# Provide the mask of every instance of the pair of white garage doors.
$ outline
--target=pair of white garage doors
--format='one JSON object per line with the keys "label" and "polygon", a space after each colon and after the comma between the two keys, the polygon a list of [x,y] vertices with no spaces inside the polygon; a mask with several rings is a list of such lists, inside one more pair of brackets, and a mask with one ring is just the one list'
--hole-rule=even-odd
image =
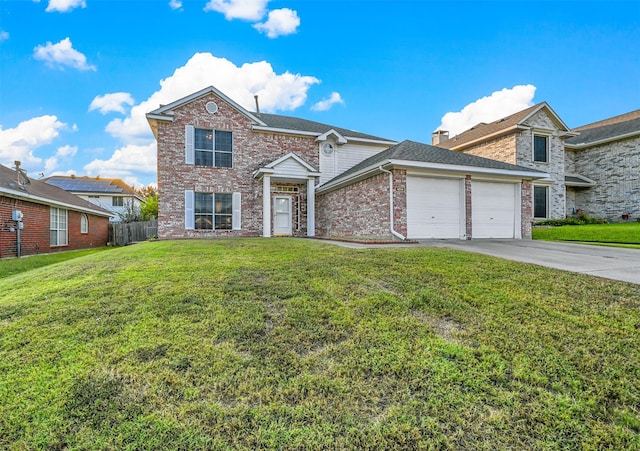
{"label": "pair of white garage doors", "polygon": [[[407,176],[407,230],[408,238],[417,239],[437,239],[466,238],[466,215],[464,179]],[[471,204],[472,238],[520,238],[520,194],[519,183],[508,183],[489,181],[471,180]]]}

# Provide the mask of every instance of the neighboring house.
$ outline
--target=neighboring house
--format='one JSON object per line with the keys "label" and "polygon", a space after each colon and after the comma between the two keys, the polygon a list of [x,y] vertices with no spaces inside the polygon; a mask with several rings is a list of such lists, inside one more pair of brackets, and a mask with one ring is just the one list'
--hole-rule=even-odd
{"label": "neighboring house", "polygon": [[29,180],[19,166],[16,170],[0,165],[0,258],[21,256],[106,246],[108,239],[109,212],[59,188],[37,180]]}
{"label": "neighboring house", "polygon": [[[565,188],[565,163],[564,140],[575,135],[551,108],[547,103],[543,102],[492,123],[481,123],[458,135],[448,139],[446,132],[436,132],[432,140],[432,144],[448,149],[518,165],[549,173],[549,178],[536,180],[533,185],[534,219],[565,218],[567,210]],[[584,180],[579,174],[574,174],[577,179]]]}
{"label": "neighboring house", "polygon": [[570,130],[547,103],[543,102],[489,124],[482,123],[450,139],[446,131],[436,131],[431,142],[437,146],[548,172],[549,178],[534,181],[533,191],[534,220],[562,218],[582,212],[612,221],[640,216],[640,110],[585,126]]}
{"label": "neighboring house", "polygon": [[568,211],[575,211],[579,209],[592,216],[605,218],[612,221],[623,219],[640,219],[640,109],[636,111],[598,122],[572,129],[580,135],[565,140],[567,173],[580,173],[588,177],[590,183],[571,185],[567,182],[567,201]]}
{"label": "neighboring house", "polygon": [[498,162],[408,141],[402,143],[329,125],[291,117],[248,111],[212,86],[147,113],[147,118],[158,143],[159,237],[164,238],[204,238],[226,236],[355,236],[377,238],[469,238],[486,236],[513,238],[530,237],[532,217],[531,193],[533,180],[549,178],[549,173],[532,168]]}
{"label": "neighboring house", "polygon": [[51,185],[56,186],[113,213],[111,221],[118,221],[129,216],[133,213],[139,212],[141,206],[144,202],[143,197],[136,193],[135,190],[120,179],[111,179],[99,177],[92,178],[85,176],[53,176],[42,180]]}

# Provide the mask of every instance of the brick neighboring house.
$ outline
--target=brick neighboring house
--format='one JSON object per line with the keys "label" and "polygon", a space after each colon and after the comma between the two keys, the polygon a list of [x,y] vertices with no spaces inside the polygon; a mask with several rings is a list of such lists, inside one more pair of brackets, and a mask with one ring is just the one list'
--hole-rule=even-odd
{"label": "brick neighboring house", "polygon": [[122,217],[137,211],[139,212],[144,200],[133,188],[120,179],[113,179],[98,177],[93,178],[85,176],[51,176],[42,180],[51,185],[56,186],[113,213],[111,221],[120,221]]}
{"label": "brick neighboring house", "polygon": [[571,185],[567,182],[567,212],[579,209],[592,216],[605,218],[612,221],[640,218],[640,109],[632,112],[573,129],[578,135],[565,141],[567,173],[579,173],[589,177],[589,183]]}
{"label": "brick neighboring house", "polygon": [[[0,165],[0,258],[21,256],[106,246],[108,238],[109,212],[59,188],[37,180],[29,180],[21,170],[16,170]],[[22,221],[16,221],[15,211],[22,212]],[[18,248],[18,231],[20,236]]]}
{"label": "brick neighboring house", "polygon": [[537,180],[533,184],[534,219],[563,218],[582,211],[590,215],[613,221],[640,217],[640,110],[570,130],[547,103],[543,102],[489,124],[482,123],[450,139],[446,131],[435,131],[432,140],[433,145],[465,153],[494,159],[547,172],[550,178]]}
{"label": "brick neighboring house", "polygon": [[158,148],[159,236],[163,238],[207,238],[225,236],[356,236],[394,239],[415,238],[530,237],[532,181],[550,177],[546,172],[513,164],[507,164],[408,141],[402,143],[304,119],[248,111],[212,86],[147,113]]}

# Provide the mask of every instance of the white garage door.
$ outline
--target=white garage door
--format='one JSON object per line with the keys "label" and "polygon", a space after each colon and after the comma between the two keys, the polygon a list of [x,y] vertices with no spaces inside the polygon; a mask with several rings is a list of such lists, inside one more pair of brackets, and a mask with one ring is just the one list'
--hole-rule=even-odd
{"label": "white garage door", "polygon": [[421,238],[459,238],[464,235],[464,213],[463,182],[459,179],[445,179],[408,176],[407,181],[407,232],[408,238],[416,239]]}
{"label": "white garage door", "polygon": [[516,231],[520,226],[516,209],[520,202],[515,201],[518,192],[516,184],[472,181],[471,187],[472,193],[472,238],[517,238]]}

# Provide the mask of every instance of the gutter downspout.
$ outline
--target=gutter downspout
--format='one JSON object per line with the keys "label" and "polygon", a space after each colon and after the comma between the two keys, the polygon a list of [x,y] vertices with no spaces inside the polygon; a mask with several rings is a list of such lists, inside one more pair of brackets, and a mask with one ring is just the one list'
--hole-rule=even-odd
{"label": "gutter downspout", "polygon": [[394,228],[394,213],[393,190],[393,175],[391,171],[385,169],[381,166],[379,166],[380,171],[389,174],[389,192],[390,214],[390,232],[396,237],[403,241],[407,241],[407,238],[398,232]]}

